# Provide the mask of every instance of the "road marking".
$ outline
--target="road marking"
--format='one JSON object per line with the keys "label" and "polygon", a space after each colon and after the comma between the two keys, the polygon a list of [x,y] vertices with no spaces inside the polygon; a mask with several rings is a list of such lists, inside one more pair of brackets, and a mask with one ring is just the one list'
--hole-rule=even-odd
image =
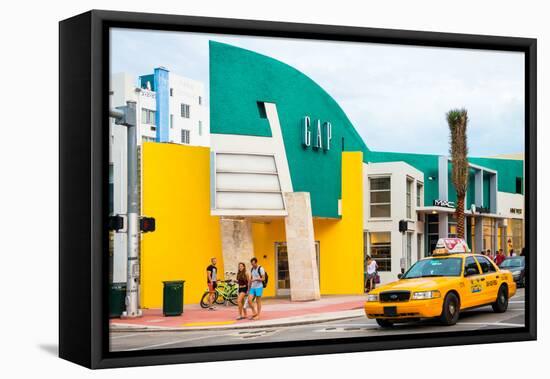
{"label": "road marking", "polygon": [[230,325],[235,323],[237,321],[231,320],[227,320],[229,321],[221,321],[201,322],[193,322],[180,325],[183,326],[189,326],[187,327],[196,326],[205,326],[224,325]]}
{"label": "road marking", "polygon": [[513,304],[518,303],[525,303],[525,301],[523,300],[517,300],[511,301],[510,299],[509,303]]}
{"label": "road marking", "polygon": [[497,322],[493,323],[485,322],[486,323],[480,322],[459,322],[456,324],[463,325],[479,325],[496,326],[500,326],[519,327],[523,327],[526,325],[522,324],[509,323]]}
{"label": "road marking", "polygon": [[206,339],[216,337],[223,337],[228,335],[209,335],[207,336],[202,336],[194,338],[184,339],[180,339],[176,341],[172,341],[151,345],[138,347],[136,348],[117,350],[120,351],[135,351],[148,349],[171,345],[193,341],[204,339]]}
{"label": "road marking", "polygon": [[141,333],[135,333],[131,334],[128,334],[116,336],[111,336],[111,340],[116,339],[124,338],[140,335],[144,335]]}
{"label": "road marking", "polygon": [[321,326],[322,327],[328,328],[332,327],[337,328],[344,328],[344,327],[348,328],[352,327],[351,328],[355,327],[359,328],[373,326],[377,326],[376,323],[372,322],[374,323],[364,324],[328,324],[314,325],[317,327]]}

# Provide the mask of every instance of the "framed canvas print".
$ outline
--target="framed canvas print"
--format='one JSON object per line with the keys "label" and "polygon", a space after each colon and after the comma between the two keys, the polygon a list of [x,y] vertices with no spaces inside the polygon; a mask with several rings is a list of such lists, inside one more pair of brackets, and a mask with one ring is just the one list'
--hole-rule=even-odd
{"label": "framed canvas print", "polygon": [[96,368],[531,340],[536,338],[536,39],[102,11],[92,11],[60,22],[60,357],[91,368]]}

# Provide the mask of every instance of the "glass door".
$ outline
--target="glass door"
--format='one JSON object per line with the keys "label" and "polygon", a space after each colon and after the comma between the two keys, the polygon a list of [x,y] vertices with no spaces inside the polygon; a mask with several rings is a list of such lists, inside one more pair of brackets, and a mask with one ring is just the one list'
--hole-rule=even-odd
{"label": "glass door", "polygon": [[[288,255],[287,246],[286,242],[276,242],[275,245],[276,269],[276,296],[290,296],[290,275],[288,261]],[[317,267],[319,276],[320,278],[320,246],[319,241],[315,241],[315,245],[317,260]]]}
{"label": "glass door", "polygon": [[286,243],[275,243],[276,251],[276,275],[277,273],[276,282],[276,296],[288,296],[290,293],[290,278],[288,262],[288,258],[287,247]]}

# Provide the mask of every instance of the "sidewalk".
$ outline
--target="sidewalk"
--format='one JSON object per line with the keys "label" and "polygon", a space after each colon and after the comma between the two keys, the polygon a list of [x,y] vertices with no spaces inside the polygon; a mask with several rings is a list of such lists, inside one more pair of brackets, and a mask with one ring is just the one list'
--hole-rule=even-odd
{"label": "sidewalk", "polygon": [[[220,329],[251,328],[262,326],[287,326],[330,321],[360,316],[364,314],[363,307],[365,300],[365,296],[359,295],[349,296],[325,296],[318,301],[298,302],[292,302],[288,299],[273,298],[269,299],[263,299],[261,316],[261,320],[236,320],[238,313],[238,308],[230,304],[226,306],[222,305],[216,305],[215,310],[202,309],[198,304],[184,304],[184,312],[181,316],[169,317],[163,317],[161,309],[143,309],[143,317],[135,319],[110,319],[110,327],[113,332],[130,330],[135,331],[188,330],[190,331]],[[249,317],[252,311],[248,310]]]}

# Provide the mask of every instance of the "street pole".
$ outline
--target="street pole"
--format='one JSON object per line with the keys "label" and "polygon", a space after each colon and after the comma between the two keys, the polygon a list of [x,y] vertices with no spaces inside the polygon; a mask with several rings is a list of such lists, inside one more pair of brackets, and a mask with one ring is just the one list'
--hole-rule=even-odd
{"label": "street pole", "polygon": [[127,309],[121,316],[127,318],[140,317],[142,313],[138,305],[139,271],[139,200],[137,170],[137,151],[136,130],[137,126],[136,101],[127,101],[127,105],[110,111],[110,116],[114,118],[116,124],[127,126],[127,232],[127,282],[125,304]]}
{"label": "street pole", "polygon": [[137,317],[141,316],[141,312],[138,308],[139,265],[139,205],[137,171],[137,164],[136,119],[136,102],[127,102],[126,111],[127,115],[130,113],[134,122],[127,125],[127,218],[128,222],[127,233],[127,282],[126,305],[126,313],[122,315],[125,317]]}

